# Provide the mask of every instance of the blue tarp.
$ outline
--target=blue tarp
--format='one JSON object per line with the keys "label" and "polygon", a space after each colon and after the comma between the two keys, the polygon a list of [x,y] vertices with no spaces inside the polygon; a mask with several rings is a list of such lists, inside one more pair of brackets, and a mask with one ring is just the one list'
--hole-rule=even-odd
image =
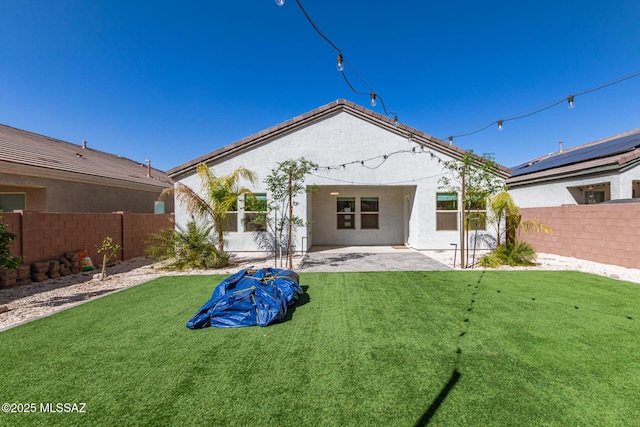
{"label": "blue tarp", "polygon": [[304,292],[300,286],[298,276],[294,271],[271,268],[265,268],[258,270],[241,270],[221,282],[215,289],[211,297],[186,324],[187,328],[194,329],[209,327],[224,327],[263,326],[282,321],[286,315],[288,306],[295,302],[299,294]]}

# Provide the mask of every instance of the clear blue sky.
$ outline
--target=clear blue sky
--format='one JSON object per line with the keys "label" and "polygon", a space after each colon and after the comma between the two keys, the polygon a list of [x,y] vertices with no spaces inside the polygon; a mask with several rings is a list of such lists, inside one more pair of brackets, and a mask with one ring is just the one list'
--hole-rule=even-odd
{"label": "clear blue sky", "polygon": [[[90,147],[143,162],[148,157],[154,166],[165,170],[342,97],[368,107],[369,97],[353,94],[335,68],[336,53],[312,29],[293,0],[279,8],[272,0],[187,1],[85,0],[1,0],[0,5],[0,123],[79,144],[86,139]],[[403,123],[444,139],[640,70],[640,0],[456,1],[300,0],[321,30],[342,50],[346,59]],[[557,149],[559,140],[569,147],[640,127],[640,76],[611,87],[575,98],[576,108],[570,111],[565,103],[529,118],[506,123],[501,133],[494,127],[468,137],[454,139],[455,144],[478,153],[493,152],[499,162],[509,167]],[[348,74],[358,90],[369,92],[354,75]]]}

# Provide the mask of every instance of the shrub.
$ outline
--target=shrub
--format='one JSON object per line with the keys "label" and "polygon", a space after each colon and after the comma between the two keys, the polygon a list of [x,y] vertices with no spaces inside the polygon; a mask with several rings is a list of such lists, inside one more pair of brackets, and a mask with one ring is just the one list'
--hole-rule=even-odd
{"label": "shrub", "polygon": [[[17,239],[17,235],[6,230],[6,224],[0,222],[0,269],[5,269],[12,270],[18,268],[22,263],[24,257],[12,257],[9,247],[9,243],[14,240]],[[0,219],[2,219],[2,213],[0,210]]]}
{"label": "shrub", "polygon": [[516,242],[498,246],[494,251],[489,254],[485,255],[479,260],[479,264],[484,267],[491,268],[496,268],[501,265],[518,266],[531,266],[535,265],[536,253],[532,246],[525,242],[517,241]]}
{"label": "shrub", "polygon": [[218,250],[216,246],[217,242],[211,234],[213,226],[202,226],[191,220],[185,228],[178,226],[162,230],[160,232],[149,235],[146,242],[147,244],[146,253],[154,258],[155,263],[167,261],[163,268],[170,270],[184,270],[190,268],[200,269],[211,268],[220,268],[229,264],[229,253]]}

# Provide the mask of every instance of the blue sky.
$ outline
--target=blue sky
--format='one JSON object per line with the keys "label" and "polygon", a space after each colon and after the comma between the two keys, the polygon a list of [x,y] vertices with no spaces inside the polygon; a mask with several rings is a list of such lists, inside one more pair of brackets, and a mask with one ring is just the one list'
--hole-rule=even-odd
{"label": "blue sky", "polygon": [[[342,97],[368,107],[369,97],[353,94],[335,68],[335,51],[314,32],[293,0],[278,8],[273,0],[189,1],[3,0],[0,4],[0,123],[79,144],[86,139],[90,147],[143,162],[148,157],[154,166],[165,170]],[[598,1],[456,1],[300,0],[321,30],[339,47],[350,64],[404,124],[444,139],[571,95],[640,70],[640,3],[636,0]],[[456,145],[479,153],[493,152],[497,161],[509,167],[557,149],[560,139],[566,148],[640,127],[640,76],[576,98],[573,111],[564,103],[530,118],[507,122],[500,133],[495,126],[471,136],[453,139]],[[359,91],[369,91],[347,67],[347,75]],[[374,110],[383,113],[380,103]]]}

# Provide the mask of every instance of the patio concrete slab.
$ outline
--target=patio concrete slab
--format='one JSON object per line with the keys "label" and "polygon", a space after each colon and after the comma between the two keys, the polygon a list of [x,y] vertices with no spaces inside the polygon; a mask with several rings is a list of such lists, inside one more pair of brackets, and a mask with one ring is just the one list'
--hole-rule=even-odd
{"label": "patio concrete slab", "polygon": [[451,270],[451,267],[431,258],[424,254],[413,249],[399,246],[346,246],[340,247],[314,246],[304,256],[298,268],[299,272],[360,272],[383,271],[422,271]]}

